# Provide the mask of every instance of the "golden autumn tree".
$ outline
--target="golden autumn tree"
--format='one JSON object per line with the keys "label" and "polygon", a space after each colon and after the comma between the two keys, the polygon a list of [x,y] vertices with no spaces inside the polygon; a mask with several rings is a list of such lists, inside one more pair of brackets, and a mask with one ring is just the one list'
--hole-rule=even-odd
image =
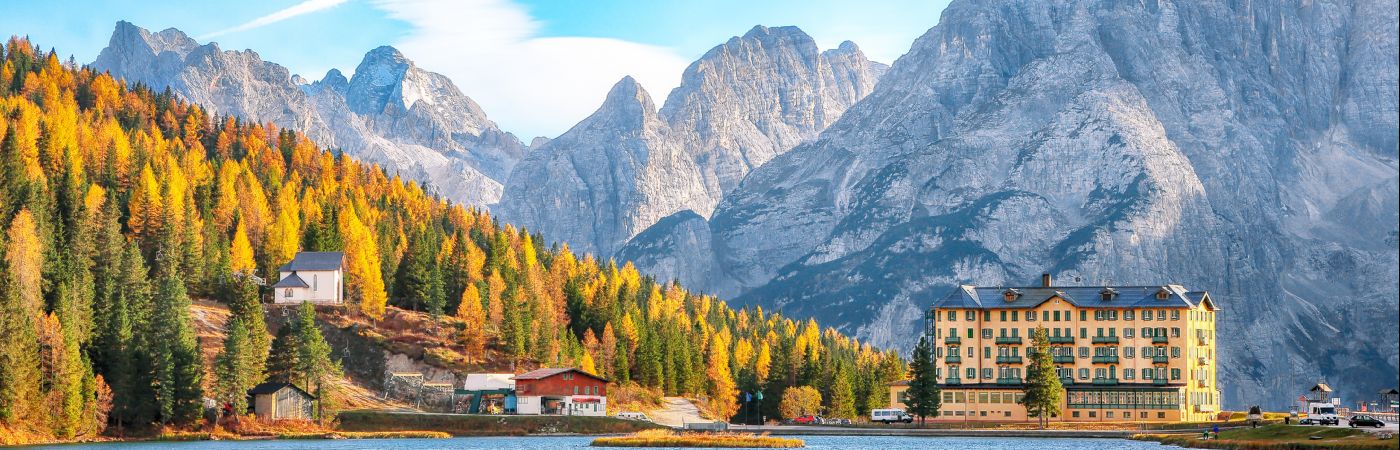
{"label": "golden autumn tree", "polygon": [[253,274],[256,270],[256,263],[254,258],[253,249],[244,226],[241,221],[236,227],[234,236],[230,248],[230,270],[235,273],[248,274]]}
{"label": "golden autumn tree", "polygon": [[377,242],[373,237],[370,230],[357,216],[352,209],[346,208],[340,215],[340,233],[345,242],[345,254],[347,278],[346,288],[349,298],[353,300],[361,313],[377,320],[383,317],[387,301]]}
{"label": "golden autumn tree", "polygon": [[44,250],[36,229],[36,224],[30,211],[24,208],[15,216],[8,229],[5,258],[7,265],[6,281],[0,297],[0,421],[34,424],[40,413],[40,384],[39,333],[43,304],[41,285],[41,271]]}
{"label": "golden autumn tree", "polygon": [[731,371],[728,345],[722,334],[716,334],[711,340],[709,352],[706,362],[708,366],[706,370],[708,381],[708,404],[711,412],[723,420],[727,420],[736,413],[739,407],[737,400],[738,396],[738,391]]}
{"label": "golden autumn tree", "polygon": [[482,305],[482,299],[478,288],[473,284],[469,284],[464,291],[455,316],[463,322],[463,329],[461,333],[461,339],[467,351],[467,357],[469,361],[479,360],[484,353],[487,336],[485,330],[487,318],[485,310]]}

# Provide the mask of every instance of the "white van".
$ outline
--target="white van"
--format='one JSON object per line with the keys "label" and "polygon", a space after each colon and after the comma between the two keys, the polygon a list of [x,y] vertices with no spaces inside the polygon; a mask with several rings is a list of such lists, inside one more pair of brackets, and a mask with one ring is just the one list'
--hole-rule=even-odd
{"label": "white van", "polygon": [[637,412],[619,412],[615,417],[619,419],[651,422],[651,420],[648,416],[643,413]]}
{"label": "white van", "polygon": [[886,424],[897,422],[911,423],[913,418],[903,410],[899,409],[872,409],[870,419],[873,422],[885,423]]}

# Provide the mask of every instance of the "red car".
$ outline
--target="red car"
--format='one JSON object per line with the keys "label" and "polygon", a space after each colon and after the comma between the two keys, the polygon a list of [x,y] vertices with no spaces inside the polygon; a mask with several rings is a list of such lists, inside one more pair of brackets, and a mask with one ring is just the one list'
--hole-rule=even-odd
{"label": "red car", "polygon": [[803,415],[805,416],[800,416],[793,419],[793,422],[797,424],[818,424],[822,423],[822,419],[820,417],[812,415]]}

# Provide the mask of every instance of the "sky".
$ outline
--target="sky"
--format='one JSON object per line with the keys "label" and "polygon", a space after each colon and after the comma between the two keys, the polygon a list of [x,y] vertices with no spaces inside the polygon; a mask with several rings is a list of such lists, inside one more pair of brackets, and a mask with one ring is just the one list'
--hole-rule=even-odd
{"label": "sky", "polygon": [[264,60],[278,63],[310,80],[317,80],[334,67],[350,76],[366,52],[381,45],[393,45],[423,69],[445,74],[467,95],[475,100],[500,127],[528,141],[535,136],[555,137],[597,109],[609,88],[624,76],[633,75],[659,104],[678,83],[684,68],[711,48],[758,25],[801,27],[825,50],[847,40],[855,41],[872,60],[890,63],[907,51],[913,40],[935,25],[948,0],[714,0],[689,2],[646,0],[367,0],[115,1],[83,0],[47,2],[0,0],[0,34],[28,36],[34,43],[84,64],[92,62],[106,44],[118,19],[155,31],[176,27],[202,43],[215,41],[225,50],[254,49]]}

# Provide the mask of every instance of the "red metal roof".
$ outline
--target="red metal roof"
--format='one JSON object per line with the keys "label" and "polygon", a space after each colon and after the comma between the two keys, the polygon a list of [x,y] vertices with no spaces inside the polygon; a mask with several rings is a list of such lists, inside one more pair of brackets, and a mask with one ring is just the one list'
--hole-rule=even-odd
{"label": "red metal roof", "polygon": [[542,379],[569,372],[572,372],[600,380],[604,382],[610,382],[606,379],[583,371],[575,368],[542,368],[514,376],[513,380],[535,380]]}

